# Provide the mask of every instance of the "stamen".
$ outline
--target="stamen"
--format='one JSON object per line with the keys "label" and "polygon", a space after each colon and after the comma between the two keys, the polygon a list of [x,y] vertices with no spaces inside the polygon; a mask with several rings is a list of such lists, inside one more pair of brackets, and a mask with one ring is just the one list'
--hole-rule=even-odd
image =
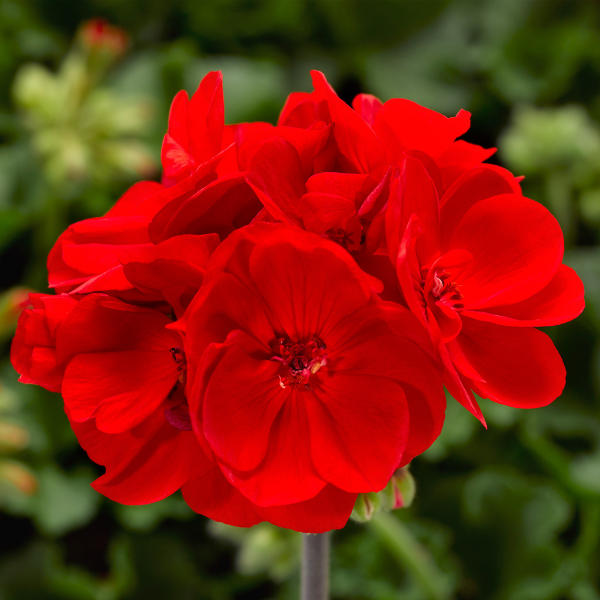
{"label": "stamen", "polygon": [[[457,304],[457,301],[462,300],[463,297],[459,290],[459,285],[455,282],[451,281],[451,274],[443,269],[434,271],[431,281],[431,287],[429,292],[435,301],[441,301],[455,309],[459,309],[464,308],[464,304]],[[425,289],[426,282],[421,285],[423,298],[428,293]]]}
{"label": "stamen", "polygon": [[307,343],[298,343],[282,337],[270,345],[274,352],[280,354],[272,356],[271,360],[281,363],[281,372],[279,376],[279,385],[283,389],[289,386],[293,389],[308,391],[312,389],[308,382],[311,375],[315,375],[321,368],[327,364],[325,343],[317,336]]}
{"label": "stamen", "polygon": [[173,359],[176,362],[179,373],[178,381],[183,384],[185,383],[187,367],[186,361],[185,354],[179,347],[175,347],[170,349]]}

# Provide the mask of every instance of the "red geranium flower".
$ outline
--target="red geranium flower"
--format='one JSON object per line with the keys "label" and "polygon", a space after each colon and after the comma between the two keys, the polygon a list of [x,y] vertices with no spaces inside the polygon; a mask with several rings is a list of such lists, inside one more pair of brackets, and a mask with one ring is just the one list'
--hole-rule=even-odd
{"label": "red geranium flower", "polygon": [[180,335],[166,327],[173,321],[159,312],[127,304],[103,294],[91,294],[80,300],[56,331],[56,358],[63,371],[62,392],[68,417],[82,446],[94,461],[106,467],[106,473],[92,484],[94,488],[115,501],[130,504],[139,504],[157,501],[173,493],[188,481],[194,480],[211,466],[192,431],[184,392],[186,365]]}
{"label": "red geranium flower", "polygon": [[441,431],[445,406],[442,379],[452,394],[483,421],[473,393],[507,404],[526,408],[550,403],[563,389],[565,367],[548,337],[534,328],[571,320],[583,310],[583,288],[573,271],[561,264],[564,243],[557,223],[544,207],[522,196],[517,180],[503,168],[479,164],[492,152],[456,139],[470,126],[468,112],[449,119],[403,99],[382,103],[371,95],[358,95],[351,108],[341,101],[320,73],[313,72],[315,92],[291,95],[275,128],[261,122],[224,126],[221,73],[208,73],[191,99],[182,91],[173,102],[163,148],[164,183],[142,182],[132,187],[104,217],[73,224],[58,240],[48,259],[49,279],[59,296],[32,294],[33,308],[23,311],[10,356],[23,381],[61,392],[74,432],[93,460],[107,467],[93,487],[116,501],[132,504],[156,501],[181,488],[186,501],[197,512],[232,525],[249,526],[264,520],[300,531],[320,532],[344,526],[358,494],[383,490],[394,472],[429,447]]}
{"label": "red geranium flower", "polygon": [[462,110],[454,117],[449,118],[406,99],[392,99],[384,103],[370,94],[360,94],[355,97],[351,108],[337,96],[321,72],[311,71],[315,92],[291,94],[280,116],[279,125],[307,128],[320,121],[334,124],[333,135],[337,144],[338,159],[336,171],[369,174],[382,165],[401,161],[406,154],[415,156],[423,161],[442,192],[461,174],[488,158],[495,152],[494,148],[488,149],[457,139],[467,131],[470,125],[470,113]]}
{"label": "red geranium flower", "polygon": [[249,123],[225,126],[223,116],[222,75],[213,71],[205,77],[190,101],[182,90],[174,100],[169,119],[169,130],[163,146],[164,185],[154,182],[141,182],[131,187],[104,217],[85,220],[70,226],[58,239],[48,258],[49,284],[58,291],[84,293],[107,291],[127,300],[146,301],[139,293],[131,293],[132,285],[123,274],[123,264],[140,249],[147,249],[174,236],[184,234],[218,234],[222,239],[235,229],[249,223],[263,207],[237,167],[237,146],[250,134],[270,125],[263,123]]}
{"label": "red geranium flower", "polygon": [[[343,496],[382,489],[397,468],[427,448],[439,434],[446,405],[437,369],[427,352],[428,342],[416,320],[401,306],[379,301],[369,287],[369,280],[347,253],[334,244],[294,228],[259,223],[233,234],[215,253],[208,268],[204,286],[176,327],[185,331],[185,348],[188,364],[188,395],[193,427],[227,481],[237,489],[232,512],[242,499],[262,509],[306,503],[318,494]],[[210,493],[199,486],[182,489],[191,507],[212,517]],[[340,527],[348,517],[353,503],[348,497],[327,528]],[[313,531],[310,519],[299,514],[295,529]]]}
{"label": "red geranium flower", "polygon": [[407,156],[400,176],[391,193],[386,218],[386,230],[389,254],[396,269],[404,300],[430,332],[446,368],[445,383],[453,395],[483,422],[483,418],[471,390],[496,402],[524,408],[540,407],[550,403],[563,391],[566,370],[549,336],[533,328],[563,323],[577,317],[584,308],[583,286],[575,271],[562,264],[563,236],[557,221],[541,204],[523,197],[511,174],[497,167],[481,166],[461,176],[439,201],[435,185],[421,162]]}
{"label": "red geranium flower", "polygon": [[[313,71],[315,91],[310,94],[292,94],[280,115],[280,126],[249,137],[240,148],[240,162],[247,171],[246,179],[263,203],[268,214],[272,219],[297,226],[327,237],[343,246],[355,256],[363,268],[376,275],[382,267],[373,255],[384,253],[382,245],[385,214],[391,187],[399,175],[400,166],[406,156],[416,157],[426,168],[440,195],[461,174],[479,164],[494,152],[455,138],[468,131],[470,114],[463,110],[455,117],[449,118],[407,100],[394,99],[382,104],[377,98],[367,95],[356,96],[352,109],[336,95],[321,72]],[[317,147],[300,141],[299,132],[313,132],[316,127],[329,134]]]}

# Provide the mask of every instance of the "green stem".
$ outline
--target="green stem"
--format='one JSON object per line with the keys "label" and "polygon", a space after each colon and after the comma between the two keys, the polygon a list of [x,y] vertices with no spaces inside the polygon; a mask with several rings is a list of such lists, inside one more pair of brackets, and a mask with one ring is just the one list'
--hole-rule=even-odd
{"label": "green stem", "polygon": [[537,426],[536,418],[533,414],[520,429],[520,436],[522,444],[531,451],[545,468],[561,482],[572,494],[581,499],[597,499],[599,494],[573,481],[569,471],[569,460],[553,443],[543,437]]}
{"label": "green stem", "polygon": [[367,524],[388,549],[400,565],[408,571],[418,582],[422,588],[432,600],[446,600],[449,596],[449,589],[444,575],[439,569],[426,550],[415,538],[402,522],[391,513],[378,512]]}
{"label": "green stem", "polygon": [[581,531],[574,548],[574,555],[581,559],[586,559],[597,550],[600,536],[600,503],[597,499],[593,500],[588,499],[581,502],[580,508],[581,510]]}

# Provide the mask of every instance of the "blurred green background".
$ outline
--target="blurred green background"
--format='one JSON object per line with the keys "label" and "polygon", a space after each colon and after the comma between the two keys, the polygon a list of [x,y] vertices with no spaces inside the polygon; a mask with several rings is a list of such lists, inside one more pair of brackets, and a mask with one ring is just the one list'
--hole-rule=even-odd
{"label": "blurred green background", "polygon": [[[493,160],[524,176],[524,193],[546,204],[559,220],[566,234],[566,262],[577,270],[586,285],[587,308],[582,318],[550,331],[568,367],[568,384],[563,396],[547,408],[526,412],[481,401],[489,431],[451,399],[444,431],[433,447],[411,465],[419,489],[413,506],[362,525],[351,523],[333,536],[332,595],[335,600],[448,600],[600,600],[600,2],[580,0],[368,1],[349,0],[0,0],[0,403],[0,600],[241,599],[297,599],[299,535],[264,524],[244,531],[212,523],[190,512],[178,494],[150,507],[123,507],[101,498],[88,485],[101,472],[79,448],[63,414],[61,398],[36,387],[20,385],[8,361],[10,340],[25,289],[45,290],[45,255],[67,223],[102,214],[136,179],[158,177],[159,150],[171,99],[180,88],[193,92],[206,71],[223,69],[227,121],[275,120],[288,92],[310,89],[309,68],[322,69],[345,101],[363,90],[387,98],[405,97],[451,116],[463,107],[474,114],[467,141],[500,148]],[[129,46],[90,50],[78,29],[91,17],[102,17],[129,33]]]}

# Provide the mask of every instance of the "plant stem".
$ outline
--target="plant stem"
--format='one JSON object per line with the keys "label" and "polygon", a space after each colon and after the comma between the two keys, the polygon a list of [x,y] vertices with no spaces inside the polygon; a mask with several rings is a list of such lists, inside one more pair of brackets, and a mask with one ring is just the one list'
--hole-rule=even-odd
{"label": "plant stem", "polygon": [[329,559],[330,533],[322,534],[303,534],[302,555],[301,590],[301,600],[328,600],[329,596]]}
{"label": "plant stem", "polygon": [[425,593],[428,599],[435,600],[446,600],[449,596],[449,589],[443,573],[439,569],[431,557],[400,520],[391,513],[378,512],[367,524],[388,549],[401,566],[407,570],[415,579]]}

